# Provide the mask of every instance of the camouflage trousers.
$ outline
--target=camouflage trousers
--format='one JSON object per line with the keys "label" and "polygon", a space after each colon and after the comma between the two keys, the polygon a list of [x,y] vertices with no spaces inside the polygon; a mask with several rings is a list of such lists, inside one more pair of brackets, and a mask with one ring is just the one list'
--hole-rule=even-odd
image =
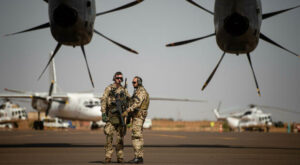
{"label": "camouflage trousers", "polygon": [[123,141],[124,136],[122,132],[122,126],[120,125],[113,125],[109,122],[107,122],[104,128],[104,133],[106,136],[106,143],[104,148],[105,152],[105,158],[112,158],[113,150],[113,142],[114,132],[116,132],[116,152],[117,158],[123,158],[124,156],[123,150],[124,146],[124,139]]}
{"label": "camouflage trousers", "polygon": [[144,143],[143,134],[143,125],[145,118],[139,118],[135,117],[133,118],[132,129],[132,143],[134,151],[135,157],[143,157],[144,155],[144,151],[143,147]]}

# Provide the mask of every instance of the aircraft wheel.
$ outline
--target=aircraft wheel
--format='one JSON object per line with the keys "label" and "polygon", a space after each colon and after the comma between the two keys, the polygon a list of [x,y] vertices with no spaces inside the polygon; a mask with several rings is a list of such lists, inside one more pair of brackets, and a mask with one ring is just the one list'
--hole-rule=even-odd
{"label": "aircraft wheel", "polygon": [[43,122],[41,121],[34,121],[33,128],[36,130],[43,130],[44,129]]}

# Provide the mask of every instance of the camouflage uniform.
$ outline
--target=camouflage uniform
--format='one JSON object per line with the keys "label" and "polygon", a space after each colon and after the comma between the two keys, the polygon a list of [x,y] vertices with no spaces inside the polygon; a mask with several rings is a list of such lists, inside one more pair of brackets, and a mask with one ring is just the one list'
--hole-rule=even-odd
{"label": "camouflage uniform", "polygon": [[108,120],[104,128],[104,133],[106,136],[105,155],[106,158],[112,158],[113,148],[113,139],[114,133],[115,131],[117,136],[116,143],[116,154],[118,159],[122,159],[124,156],[123,152],[124,144],[123,139],[124,135],[123,128],[120,121],[118,113],[112,113],[116,107],[115,100],[116,102],[115,94],[120,94],[120,98],[121,97],[126,99],[131,97],[130,96],[127,90],[122,85],[117,88],[116,84],[111,84],[106,88],[101,100],[101,110],[103,114],[106,113],[108,117]]}
{"label": "camouflage uniform", "polygon": [[132,112],[132,144],[134,149],[135,157],[138,158],[143,158],[143,152],[144,154],[143,147],[144,141],[142,131],[143,133],[143,125],[148,112],[147,111],[149,104],[149,95],[146,90],[143,86],[139,86],[134,92],[134,93],[131,100],[131,104],[129,108],[127,109],[131,114]]}

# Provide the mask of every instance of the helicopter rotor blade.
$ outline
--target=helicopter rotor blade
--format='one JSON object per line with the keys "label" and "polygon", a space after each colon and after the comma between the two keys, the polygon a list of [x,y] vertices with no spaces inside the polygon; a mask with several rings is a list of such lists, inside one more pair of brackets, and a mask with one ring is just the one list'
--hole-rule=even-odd
{"label": "helicopter rotor blade", "polygon": [[95,14],[97,15],[95,16],[98,16],[113,12],[124,9],[134,6],[142,2],[144,0],[136,0],[134,1],[129,3],[117,8],[107,11]]}
{"label": "helicopter rotor blade", "polygon": [[55,49],[53,54],[49,60],[46,66],[39,77],[38,80],[40,79],[46,70],[52,60],[53,59],[60,48],[62,44],[60,43],[58,43]]}
{"label": "helicopter rotor blade", "polygon": [[192,0],[185,0],[187,1],[195,6],[196,6],[201,9],[207,12],[212,15],[214,15],[214,13],[209,10],[208,10],[205,8],[196,3]]}
{"label": "helicopter rotor blade", "polygon": [[263,34],[261,32],[259,37],[263,40],[267,42],[280,48],[298,57],[300,57],[299,55],[285,48],[277,43],[266,36]]}
{"label": "helicopter rotor blade", "polygon": [[188,40],[176,42],[174,43],[167,44],[166,47],[178,46],[186,44],[197,41],[203,39],[210,37],[215,35],[215,33],[211,33],[213,34],[210,34],[206,36],[201,37]]}
{"label": "helicopter rotor blade", "polygon": [[85,50],[83,45],[81,45],[81,47],[84,57],[88,71],[89,77],[93,87],[94,89],[94,84],[92,76],[90,70],[86,55]]}
{"label": "helicopter rotor blade", "polygon": [[96,30],[94,28],[94,32],[106,39],[117,45],[122,48],[128,51],[133,53],[138,54],[138,52],[134,50],[119,43],[115,41],[114,41],[107,37],[102,34]]}
{"label": "helicopter rotor blade", "polygon": [[13,33],[9,34],[4,35],[6,36],[9,36],[18,34],[27,32],[31,31],[38,30],[50,27],[50,23],[49,22],[44,24],[43,24],[29,29],[18,32]]}
{"label": "helicopter rotor blade", "polygon": [[262,18],[263,20],[274,16],[282,13],[296,8],[300,7],[300,5],[290,8],[286,9],[273,12],[269,13],[266,13],[262,15]]}
{"label": "helicopter rotor blade", "polygon": [[219,66],[225,55],[225,52],[224,52],[218,63],[211,74],[210,75],[206,82],[205,83],[202,88],[202,92],[204,90],[209,83],[213,77]]}
{"label": "helicopter rotor blade", "polygon": [[247,57],[252,71],[256,86],[257,90],[259,96],[261,96],[260,90],[258,84],[257,80],[253,67],[250,55],[251,54],[247,53]]}

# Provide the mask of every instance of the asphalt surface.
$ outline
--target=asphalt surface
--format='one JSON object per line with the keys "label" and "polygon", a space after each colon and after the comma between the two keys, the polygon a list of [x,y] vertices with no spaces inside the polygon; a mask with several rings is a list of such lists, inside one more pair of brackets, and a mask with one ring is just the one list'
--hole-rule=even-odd
{"label": "asphalt surface", "polygon": [[[280,164],[284,165],[291,164],[300,164],[300,134],[274,133],[225,133],[193,132],[167,132],[146,130],[144,133],[145,145],[144,147],[145,151],[144,164],[224,164],[236,165],[255,164]],[[0,165],[15,164],[36,164],[40,165],[45,164],[82,164],[86,165],[103,164],[105,137],[102,130],[92,131],[58,130],[37,131],[29,130],[28,131],[14,130],[10,131],[6,130],[0,130]],[[128,133],[125,139],[125,161],[130,161],[133,157],[133,151],[130,139],[130,133]],[[117,161],[114,153],[113,160],[113,164]]]}

